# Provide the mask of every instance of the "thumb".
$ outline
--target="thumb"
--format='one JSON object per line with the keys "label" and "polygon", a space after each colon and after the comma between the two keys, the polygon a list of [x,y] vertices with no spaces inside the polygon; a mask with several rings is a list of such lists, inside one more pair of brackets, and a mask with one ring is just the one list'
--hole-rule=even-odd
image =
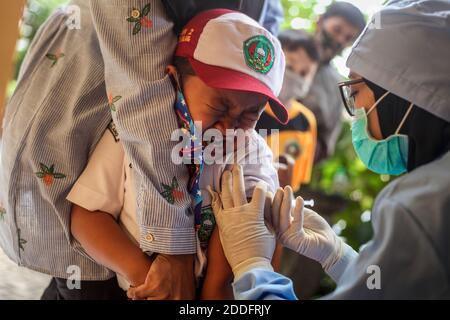
{"label": "thumb", "polygon": [[259,218],[264,218],[264,206],[266,201],[267,185],[267,184],[263,182],[259,182],[256,186],[253,193],[251,204],[258,209]]}
{"label": "thumb", "polygon": [[222,203],[219,194],[212,189],[211,186],[207,186],[207,189],[211,196],[211,205],[215,217],[218,218],[219,214],[220,213],[222,208]]}

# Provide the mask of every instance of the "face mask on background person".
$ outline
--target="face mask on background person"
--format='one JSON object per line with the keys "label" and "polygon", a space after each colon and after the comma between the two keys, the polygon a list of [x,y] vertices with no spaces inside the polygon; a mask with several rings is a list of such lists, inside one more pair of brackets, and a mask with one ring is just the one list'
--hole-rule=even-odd
{"label": "face mask on background person", "polygon": [[319,32],[318,37],[320,50],[321,52],[321,61],[324,62],[328,62],[332,60],[335,56],[340,54],[343,50],[343,46],[333,39],[331,35],[324,29],[322,28]]}
{"label": "face mask on background person", "polygon": [[390,92],[387,92],[366,112],[364,108],[358,108],[355,112],[355,117],[352,122],[352,140],[354,148],[358,156],[368,169],[378,174],[397,175],[407,172],[408,150],[409,140],[408,135],[398,134],[413,107],[412,103],[400,123],[395,133],[382,140],[374,140],[368,131],[368,116],[375,108]]}
{"label": "face mask on background person", "polygon": [[294,99],[301,99],[305,98],[309,91],[311,86],[311,80],[308,80],[303,77],[289,68],[286,68],[283,81],[283,85],[279,95],[279,98],[283,104],[288,105],[288,102]]}

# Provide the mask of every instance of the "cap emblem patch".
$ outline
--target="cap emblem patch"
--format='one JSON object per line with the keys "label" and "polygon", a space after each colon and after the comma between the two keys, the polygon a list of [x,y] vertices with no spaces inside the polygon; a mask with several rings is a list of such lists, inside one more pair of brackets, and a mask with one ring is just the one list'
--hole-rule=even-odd
{"label": "cap emblem patch", "polygon": [[249,67],[255,71],[263,74],[267,74],[271,69],[273,65],[275,58],[274,46],[268,38],[259,34],[258,36],[254,36],[248,39],[244,43],[244,54],[246,63]]}

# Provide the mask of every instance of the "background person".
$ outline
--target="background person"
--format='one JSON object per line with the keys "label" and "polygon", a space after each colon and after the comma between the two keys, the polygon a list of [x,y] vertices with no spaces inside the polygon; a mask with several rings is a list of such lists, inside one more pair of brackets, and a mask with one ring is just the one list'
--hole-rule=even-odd
{"label": "background person", "polygon": [[353,5],[349,3],[339,1],[332,4],[327,8],[325,13],[319,17],[314,35],[320,52],[320,63],[317,72],[307,96],[299,100],[313,112],[316,118],[317,122],[318,133],[315,160],[317,162],[330,156],[334,153],[335,145],[341,129],[341,117],[343,109],[342,103],[339,92],[336,85],[342,78],[331,64],[332,59],[342,53],[343,49],[352,45],[363,29],[365,25],[365,19],[361,11]]}

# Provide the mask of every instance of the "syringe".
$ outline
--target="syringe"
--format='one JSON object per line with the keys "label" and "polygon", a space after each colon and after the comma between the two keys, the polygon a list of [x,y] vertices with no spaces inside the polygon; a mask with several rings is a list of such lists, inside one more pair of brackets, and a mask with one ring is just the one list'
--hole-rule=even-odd
{"label": "syringe", "polygon": [[[309,199],[311,200],[304,200],[304,206],[314,207],[315,204],[314,199]],[[296,200],[293,200],[292,205],[294,208],[296,204]]]}

